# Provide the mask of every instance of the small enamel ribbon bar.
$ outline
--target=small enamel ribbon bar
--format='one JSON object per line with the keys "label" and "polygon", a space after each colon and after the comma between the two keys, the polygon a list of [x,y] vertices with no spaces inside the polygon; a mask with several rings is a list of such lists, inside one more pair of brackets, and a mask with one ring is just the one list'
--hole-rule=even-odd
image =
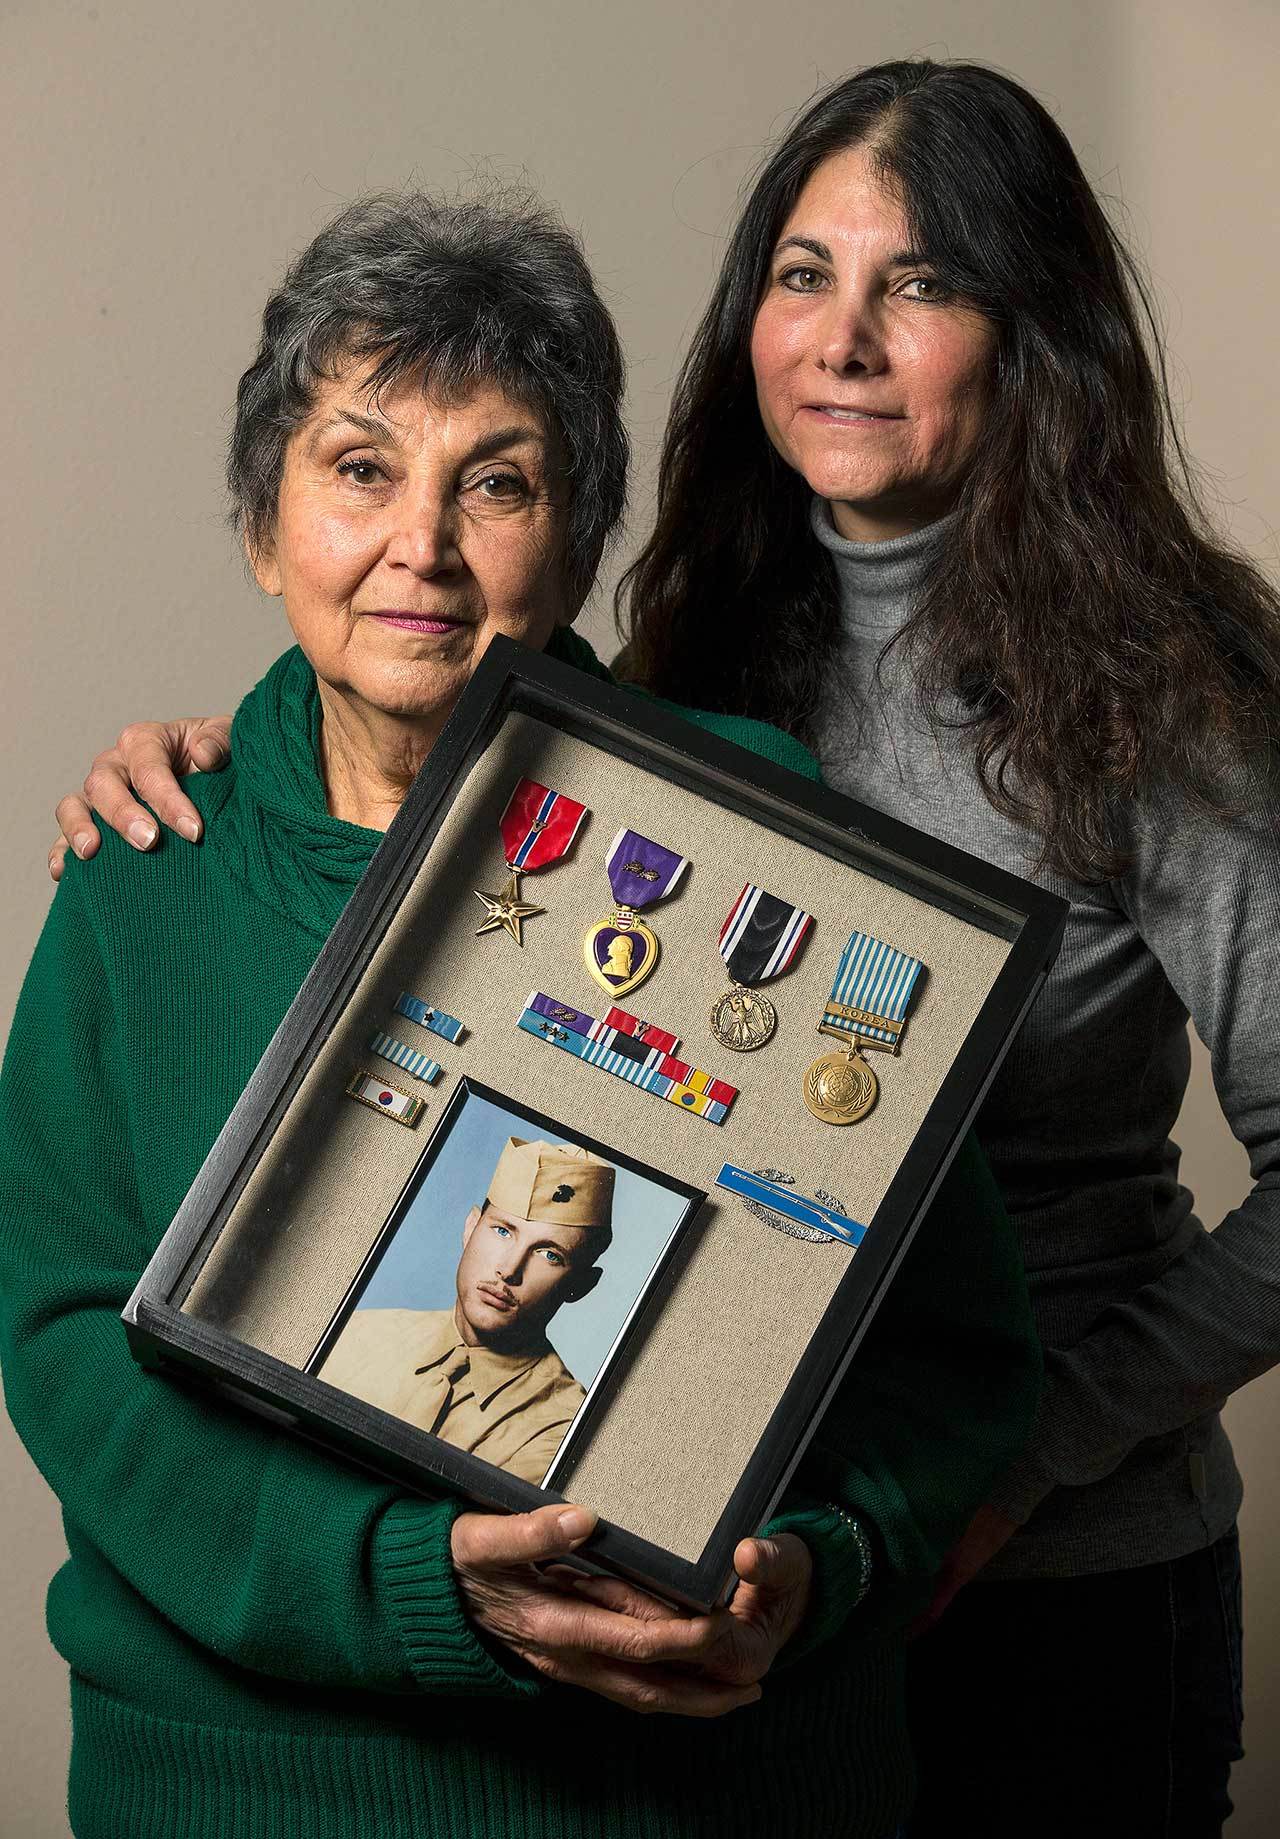
{"label": "small enamel ribbon bar", "polygon": [[423,1053],[416,1051],[393,1037],[380,1033],[375,1033],[368,1042],[369,1051],[387,1060],[420,1081],[430,1084],[439,1076],[441,1069],[440,1064]]}
{"label": "small enamel ribbon bar", "polygon": [[770,1224],[778,1224],[778,1218],[807,1229],[805,1237],[818,1236],[834,1238],[853,1246],[860,1244],[868,1229],[865,1225],[848,1217],[830,1197],[820,1192],[811,1198],[796,1192],[792,1178],[772,1179],[778,1172],[751,1172],[724,1164],[716,1180],[716,1185],[743,1198],[753,1212]]}
{"label": "small enamel ribbon bar", "polygon": [[729,913],[719,934],[719,952],[733,981],[730,989],[717,999],[710,1016],[712,1032],[722,1045],[735,1051],[753,1051],[766,1043],[776,1031],[777,1015],[771,1000],[748,987],[779,976],[792,965],[813,924],[811,915],[747,883]]}
{"label": "small enamel ribbon bar", "polygon": [[906,1014],[923,963],[863,933],[855,930],[845,947],[818,1031],[845,1040],[845,1051],[823,1055],[806,1070],[803,1096],[809,1110],[823,1121],[840,1125],[856,1122],[873,1108],[878,1094],[878,1079],[863,1057],[864,1047],[896,1053],[905,1024]]}
{"label": "small enamel ribbon bar", "polygon": [[520,1029],[592,1065],[716,1124],[723,1123],[738,1089],[673,1056],[679,1039],[615,1008],[603,1022],[540,992],[531,993],[517,1024]]}
{"label": "small enamel ribbon bar", "polygon": [[689,860],[629,829],[619,830],[604,859],[616,908],[609,918],[590,927],[583,941],[584,962],[591,976],[608,993],[623,996],[638,986],[657,967],[660,942],[648,926],[636,916],[639,910],[654,905],[672,893],[688,865]]}
{"label": "small enamel ribbon bar", "polygon": [[394,1005],[398,1013],[454,1044],[458,1042],[465,1031],[463,1023],[457,1018],[435,1008],[408,992],[401,992]]}
{"label": "small enamel ribbon bar", "polygon": [[523,921],[546,910],[520,899],[519,875],[534,872],[560,860],[569,850],[587,813],[587,807],[530,779],[523,778],[516,784],[499,823],[509,881],[499,893],[473,890],[486,907],[486,919],[477,929],[476,937],[501,928],[521,946]]}
{"label": "small enamel ribbon bar", "polygon": [[424,1101],[392,1083],[363,1070],[356,1070],[346,1088],[346,1094],[377,1112],[411,1128],[415,1126],[426,1107]]}

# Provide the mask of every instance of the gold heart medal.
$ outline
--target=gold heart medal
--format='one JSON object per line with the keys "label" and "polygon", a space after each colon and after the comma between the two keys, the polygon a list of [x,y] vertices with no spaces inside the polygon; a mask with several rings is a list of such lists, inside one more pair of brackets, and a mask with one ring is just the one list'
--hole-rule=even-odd
{"label": "gold heart medal", "polygon": [[803,1093],[807,1108],[822,1121],[840,1126],[857,1122],[873,1109],[880,1084],[862,1053],[870,1048],[897,1054],[908,1008],[923,964],[864,933],[855,930],[845,947],[818,1032],[844,1040],[845,1050],[821,1056],[806,1070]]}
{"label": "gold heart medal", "polygon": [[473,890],[486,908],[486,920],[477,928],[476,936],[502,929],[522,947],[522,922],[546,910],[520,899],[519,875],[530,873],[555,863],[568,852],[588,811],[587,807],[530,779],[522,778],[516,785],[499,823],[509,881],[499,893]]}
{"label": "gold heart medal", "polygon": [[775,1032],[778,1014],[769,998],[750,987],[783,974],[795,960],[813,924],[812,916],[796,906],[787,904],[750,883],[743,887],[719,933],[719,953],[733,981],[729,990],[719,997],[711,1009],[710,1026],[718,1042],[734,1051],[753,1051],[766,1044]]}
{"label": "gold heart medal", "polygon": [[604,860],[616,906],[611,916],[588,929],[583,942],[584,961],[591,976],[607,992],[619,998],[639,986],[658,964],[659,940],[637,912],[670,896],[689,864],[687,859],[629,829],[622,829],[614,838]]}

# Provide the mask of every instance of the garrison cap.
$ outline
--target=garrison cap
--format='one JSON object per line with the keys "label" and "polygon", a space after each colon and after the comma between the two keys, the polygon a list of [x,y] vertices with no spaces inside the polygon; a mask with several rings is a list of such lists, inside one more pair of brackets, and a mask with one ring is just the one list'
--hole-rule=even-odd
{"label": "garrison cap", "polygon": [[553,1146],[545,1142],[523,1140],[510,1137],[499,1158],[488,1188],[488,1200],[499,1211],[521,1220],[585,1227],[610,1227],[616,1170],[613,1166],[580,1147]]}

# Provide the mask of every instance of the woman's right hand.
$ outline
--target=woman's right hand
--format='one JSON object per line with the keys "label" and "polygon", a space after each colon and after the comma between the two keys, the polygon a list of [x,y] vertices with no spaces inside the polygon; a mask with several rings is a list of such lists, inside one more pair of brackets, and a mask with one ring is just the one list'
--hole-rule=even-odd
{"label": "woman's right hand", "polygon": [[[227,764],[231,717],[217,716],[131,724],[123,730],[115,745],[97,755],[84,782],[83,794],[70,794],[58,802],[55,814],[61,833],[49,853],[49,871],[56,882],[61,876],[68,846],[84,860],[97,852],[101,839],[91,807],[139,851],[151,848],[159,833],[156,817],[193,843],[203,834],[199,813],[178,785],[178,776],[194,770],[213,771]],[[151,809],[137,801],[144,798]]]}
{"label": "woman's right hand", "polygon": [[[580,1593],[562,1561],[591,1535],[597,1519],[588,1509],[559,1503],[517,1515],[465,1512],[453,1522],[451,1556],[470,1619],[548,1679],[585,1688],[632,1710],[711,1718],[759,1700],[759,1684],[728,1684],[679,1670],[697,1668],[723,1634],[729,1611],[719,1610],[707,1615],[681,1615],[637,1589],[614,1582],[608,1609]],[[534,1567],[555,1566],[549,1574]]]}

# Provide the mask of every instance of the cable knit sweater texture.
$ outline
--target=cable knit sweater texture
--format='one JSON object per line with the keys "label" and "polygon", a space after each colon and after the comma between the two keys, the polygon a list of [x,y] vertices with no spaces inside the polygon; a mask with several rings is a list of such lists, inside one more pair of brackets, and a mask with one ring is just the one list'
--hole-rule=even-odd
{"label": "cable knit sweater texture", "polygon": [[[1233,1524],[1242,1486],[1217,1410],[1233,1391],[1280,1361],[1280,1108],[1274,998],[1280,934],[1280,841],[1273,804],[1245,783],[1246,811],[1229,826],[1197,817],[1166,790],[1127,812],[1134,867],[1119,880],[1085,887],[1046,872],[1035,877],[1072,904],[1061,954],[981,1111],[977,1130],[1018,1231],[1046,1359],[1046,1381],[1036,1432],[993,1496],[1024,1528],[989,1569],[991,1578],[1088,1574],[1171,1559],[1210,1544]],[[833,559],[842,597],[842,636],[816,743],[826,782],[923,830],[1022,875],[1032,875],[1038,840],[993,811],[975,776],[972,737],[928,731],[901,648],[889,654],[876,684],[876,662],[914,606],[946,523],[870,546],[840,538],[824,501],[814,501],[812,528]],[[1188,1015],[1211,1054],[1215,1088],[1233,1132],[1249,1151],[1255,1188],[1210,1234],[1196,1215],[1171,1134],[1189,1078]]]}
{"label": "cable knit sweater texture", "polygon": [[[753,1707],[716,1722],[635,1716],[581,1691],[549,1685],[468,1621],[448,1557],[455,1502],[416,1496],[332,1458],[232,1405],[136,1367],[118,1312],[380,838],[327,815],[318,764],[319,709],[313,674],[297,651],[286,654],[240,708],[228,771],[188,782],[208,827],[199,848],[169,836],[145,859],[108,835],[95,862],[68,863],[19,1002],[0,1088],[0,1349],[8,1410],[62,1506],[70,1556],[49,1589],[49,1633],[71,1669],[74,1730],[69,1809],[78,1839],[517,1839],[882,1835],[902,1819],[912,1788],[901,1701],[902,1631],[947,1546],[1030,1427],[1040,1365],[1008,1221],[979,1153],[965,1145],[774,1526],[799,1531],[816,1557],[813,1609]],[[691,718],[811,775],[813,762],[787,737],[753,723]],[[858,1557],[831,1500],[859,1514],[875,1540],[876,1584],[855,1609]],[[565,637],[557,649],[584,668],[600,671],[586,646]]]}

